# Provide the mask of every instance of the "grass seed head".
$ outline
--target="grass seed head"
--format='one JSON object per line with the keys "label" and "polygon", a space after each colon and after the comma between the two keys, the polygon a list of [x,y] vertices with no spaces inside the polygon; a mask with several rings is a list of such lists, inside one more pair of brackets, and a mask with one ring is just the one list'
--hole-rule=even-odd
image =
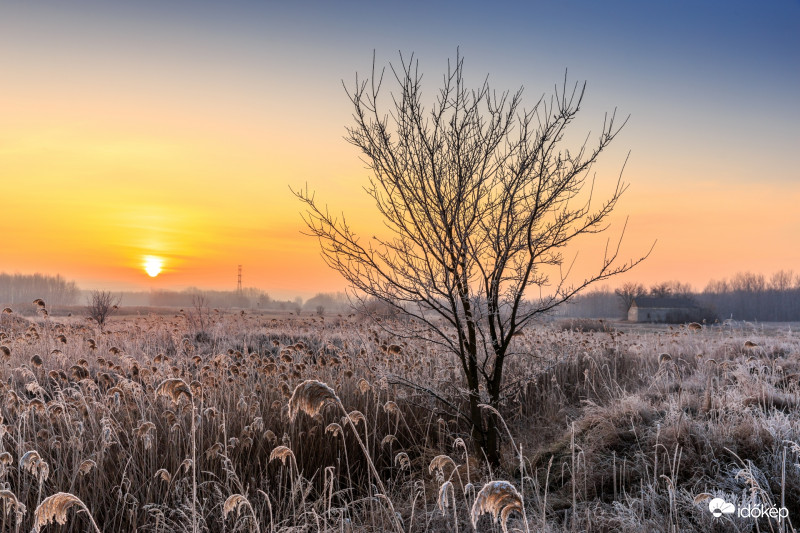
{"label": "grass seed head", "polygon": [[239,494],[234,494],[229,497],[225,500],[223,507],[223,518],[227,518],[228,514],[236,510],[237,516],[240,516],[242,508],[248,504],[247,500],[243,495]]}
{"label": "grass seed head", "polygon": [[339,399],[333,390],[327,384],[314,380],[307,380],[297,385],[288,402],[288,410],[289,418],[294,421],[299,411],[303,411],[308,415],[312,417],[318,414],[327,403],[340,403]]}
{"label": "grass seed head", "polygon": [[272,462],[274,460],[280,460],[282,464],[286,464],[287,459],[291,458],[294,459],[294,454],[291,449],[284,445],[280,445],[273,449],[271,453],[270,452],[269,462]]}
{"label": "grass seed head", "polygon": [[49,466],[41,457],[38,452],[34,450],[30,450],[23,455],[20,460],[20,468],[27,471],[33,475],[42,483],[48,479],[49,475]]}
{"label": "grass seed head", "polygon": [[436,471],[443,475],[443,470],[446,464],[450,464],[456,470],[457,466],[453,460],[453,459],[446,455],[437,455],[431,462],[429,466],[429,473]]}
{"label": "grass seed head", "polygon": [[477,529],[477,522],[481,515],[487,513],[491,513],[495,523],[500,520],[501,526],[504,533],[508,533],[507,524],[508,519],[511,513],[516,511],[522,514],[523,508],[522,498],[514,486],[510,482],[499,480],[486,483],[478,493],[472,508],[471,515],[471,520],[474,528]]}
{"label": "grass seed head", "polygon": [[193,395],[190,387],[182,378],[169,378],[162,381],[155,390],[157,396],[164,396],[170,398],[172,402],[176,404],[179,403],[181,396],[185,395],[189,401],[192,401]]}
{"label": "grass seed head", "polygon": [[402,470],[410,468],[410,458],[406,452],[399,452],[395,457],[394,461],[395,465],[400,467],[399,468]]}
{"label": "grass seed head", "polygon": [[[448,480],[443,483],[440,487],[438,497],[438,505],[441,512],[445,515],[445,509],[449,507],[449,501],[447,493],[448,489],[454,491],[452,482]],[[455,500],[453,503],[455,504]]]}
{"label": "grass seed head", "polygon": [[66,524],[67,517],[66,514],[71,507],[76,505],[82,508],[88,512],[83,502],[77,497],[69,493],[60,492],[46,498],[36,509],[34,515],[34,524],[33,531],[38,532],[41,528],[54,522],[61,525]]}
{"label": "grass seed head", "polygon": [[697,495],[696,495],[693,500],[695,504],[698,504],[710,499],[714,497],[711,494],[707,493],[701,493]]}
{"label": "grass seed head", "polygon": [[366,418],[362,412],[357,410],[353,410],[345,417],[344,422],[347,422],[348,418],[353,425],[353,426],[357,426],[362,421],[366,426]]}
{"label": "grass seed head", "polygon": [[330,433],[333,437],[337,437],[342,434],[342,428],[340,424],[333,422],[335,423],[330,423],[326,428],[325,432]]}
{"label": "grass seed head", "polygon": [[78,471],[81,476],[84,476],[90,473],[93,468],[94,470],[97,466],[96,462],[90,459],[86,459],[79,465]]}
{"label": "grass seed head", "polygon": [[14,494],[14,493],[9,490],[0,490],[0,500],[3,510],[4,516],[8,516],[13,511],[16,516],[17,523],[19,523],[23,516],[27,511],[26,506],[19,501]]}
{"label": "grass seed head", "polygon": [[400,410],[397,404],[393,401],[389,400],[390,401],[385,402],[384,407],[383,405],[384,411],[388,414],[400,415]]}
{"label": "grass seed head", "polygon": [[167,470],[162,468],[157,471],[154,477],[160,478],[163,481],[169,484],[171,481],[171,475]]}

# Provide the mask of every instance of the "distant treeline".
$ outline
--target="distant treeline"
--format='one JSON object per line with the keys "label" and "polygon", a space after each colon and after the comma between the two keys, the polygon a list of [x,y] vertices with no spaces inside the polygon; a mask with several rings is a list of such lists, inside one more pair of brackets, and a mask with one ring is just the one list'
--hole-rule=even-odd
{"label": "distant treeline", "polygon": [[148,292],[143,291],[118,293],[122,296],[121,304],[125,306],[145,306],[190,308],[200,305],[204,307],[224,309],[235,308],[286,311],[299,313],[303,311],[320,313],[341,311],[347,304],[343,294],[318,294],[304,303],[300,297],[289,300],[274,299],[265,291],[254,288],[246,288],[241,291],[226,291],[204,290],[196,288],[191,288],[181,291],[168,291],[164,290]]}
{"label": "distant treeline", "polygon": [[[335,313],[344,312],[349,309],[347,299],[343,293],[320,293],[304,302],[300,297],[283,300],[271,298],[267,292],[254,288],[246,288],[241,291],[202,290],[197,288],[191,288],[181,291],[114,291],[113,295],[121,297],[121,306],[193,308],[197,303],[210,308],[228,309],[233,308],[254,309],[316,313]],[[0,307],[10,306],[16,312],[31,314],[35,312],[34,300],[40,298],[44,300],[49,308],[59,307],[82,306],[87,303],[91,291],[79,289],[75,281],[68,281],[59,275],[34,274],[30,275],[0,273]]]}
{"label": "distant treeline", "polygon": [[699,301],[715,310],[721,318],[732,318],[740,320],[777,321],[800,321],[800,276],[794,276],[792,271],[779,271],[767,279],[764,275],[747,272],[737,274],[730,280],[712,281],[701,294],[697,296]]}
{"label": "distant treeline", "polygon": [[274,301],[266,292],[252,288],[246,288],[241,291],[202,290],[197,288],[189,288],[181,291],[160,290],[150,291],[126,291],[115,293],[121,295],[121,306],[149,306],[187,308],[193,307],[198,300],[198,296],[203,296],[202,305],[213,308],[245,308],[270,307],[281,303],[288,306],[296,303],[291,301],[283,302]]}
{"label": "distant treeline", "polygon": [[768,278],[762,274],[747,272],[738,273],[729,280],[713,280],[700,292],[693,290],[691,286],[677,281],[662,282],[649,287],[636,283],[627,283],[614,291],[606,287],[584,293],[558,309],[559,316],[582,318],[625,318],[633,298],[644,296],[689,298],[694,301],[708,319],[721,321],[727,319],[756,321],[800,321],[800,276],[795,276],[793,272],[783,270],[775,273]]}
{"label": "distant treeline", "polygon": [[32,300],[39,298],[44,299],[48,307],[59,306],[69,306],[78,303],[80,292],[75,282],[66,280],[59,275],[51,276],[36,273],[29,275],[0,273],[0,303],[5,306],[25,307],[29,306],[33,308]]}
{"label": "distant treeline", "polygon": [[[583,318],[626,318],[631,301],[637,297],[646,296],[691,298],[709,320],[800,321],[800,275],[782,270],[768,277],[750,272],[737,273],[732,279],[712,280],[702,292],[694,291],[690,285],[676,281],[662,282],[649,287],[636,283],[627,283],[615,290],[604,287],[581,294],[556,310],[557,316]],[[347,312],[350,308],[344,293],[320,293],[304,302],[300,297],[290,300],[273,299],[264,291],[249,287],[241,291],[216,291],[191,288],[181,291],[128,291],[119,293],[123,306],[149,306],[191,308],[200,303],[206,307],[225,309],[234,308],[272,310],[322,314]],[[0,306],[11,306],[17,311],[33,311],[33,299],[44,298],[49,308],[82,305],[86,303],[88,292],[79,290],[75,282],[66,280],[61,276],[9,274],[0,273]]]}

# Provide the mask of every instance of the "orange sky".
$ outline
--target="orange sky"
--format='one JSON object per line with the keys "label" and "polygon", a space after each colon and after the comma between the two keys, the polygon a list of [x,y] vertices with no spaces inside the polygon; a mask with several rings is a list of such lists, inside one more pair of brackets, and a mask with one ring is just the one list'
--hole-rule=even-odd
{"label": "orange sky", "polygon": [[[563,51],[549,52],[521,35],[516,43],[499,23],[469,37],[450,28],[408,36],[394,28],[357,34],[350,19],[305,19],[295,12],[266,13],[247,1],[222,16],[207,6],[192,12],[157,12],[158,3],[113,8],[88,2],[70,13],[55,2],[2,8],[0,24],[0,178],[3,222],[0,272],[59,273],[86,288],[235,288],[237,264],[244,265],[244,282],[282,297],[342,289],[343,283],[320,259],[316,241],[301,235],[300,206],[288,188],[308,183],[321,199],[369,232],[375,223],[362,188],[367,175],[355,149],[342,139],[351,116],[340,80],[368,70],[373,48],[378,47],[379,60],[395,60],[396,49],[416,50],[434,83],[460,43],[468,71],[476,81],[489,71],[497,88],[525,87],[530,103],[561,77],[567,65],[572,79],[589,79],[587,98],[579,128],[598,130],[605,111],[616,107],[633,118],[598,167],[598,178],[612,183],[629,149],[632,153],[623,178],[632,185],[620,204],[608,237],[615,238],[626,215],[630,217],[622,255],[634,257],[658,242],[650,258],[623,279],[650,283],[675,278],[702,288],[709,279],[728,277],[743,269],[769,274],[779,269],[800,269],[800,174],[794,158],[799,145],[798,62],[782,45],[799,39],[773,27],[782,16],[796,29],[800,10],[790,7],[749,21],[751,32],[714,35],[686,25],[687,39],[715,39],[720,51],[698,47],[697,59],[671,47],[666,35],[644,55],[634,51],[645,29],[620,33],[607,50],[593,44],[591,32]],[[606,239],[602,235],[593,243],[581,243],[578,272],[591,268]],[[150,279],[142,268],[146,255],[164,259],[164,271]],[[745,24],[747,13],[728,14],[731,24]],[[760,47],[751,58],[741,54],[748,44]],[[471,25],[481,20],[478,14],[465,16]],[[492,35],[502,36],[510,42],[490,42]],[[703,54],[713,54],[712,63],[702,64]],[[651,13],[641,12],[640,29]]]}

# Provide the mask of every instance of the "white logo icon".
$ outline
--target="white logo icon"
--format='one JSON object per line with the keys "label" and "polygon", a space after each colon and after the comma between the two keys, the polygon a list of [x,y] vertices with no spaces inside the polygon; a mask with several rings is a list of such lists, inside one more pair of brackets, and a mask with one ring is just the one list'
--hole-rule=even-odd
{"label": "white logo icon", "polygon": [[720,517],[724,514],[731,514],[735,512],[735,505],[731,503],[727,502],[721,498],[713,498],[709,503],[709,509],[714,517]]}

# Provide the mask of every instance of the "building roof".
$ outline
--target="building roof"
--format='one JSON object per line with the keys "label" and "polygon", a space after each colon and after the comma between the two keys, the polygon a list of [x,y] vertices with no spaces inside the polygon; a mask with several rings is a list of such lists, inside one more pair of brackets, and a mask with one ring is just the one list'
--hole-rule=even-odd
{"label": "building roof", "polygon": [[636,306],[639,308],[692,308],[697,307],[697,303],[690,298],[682,297],[637,297],[632,301],[632,306]]}

